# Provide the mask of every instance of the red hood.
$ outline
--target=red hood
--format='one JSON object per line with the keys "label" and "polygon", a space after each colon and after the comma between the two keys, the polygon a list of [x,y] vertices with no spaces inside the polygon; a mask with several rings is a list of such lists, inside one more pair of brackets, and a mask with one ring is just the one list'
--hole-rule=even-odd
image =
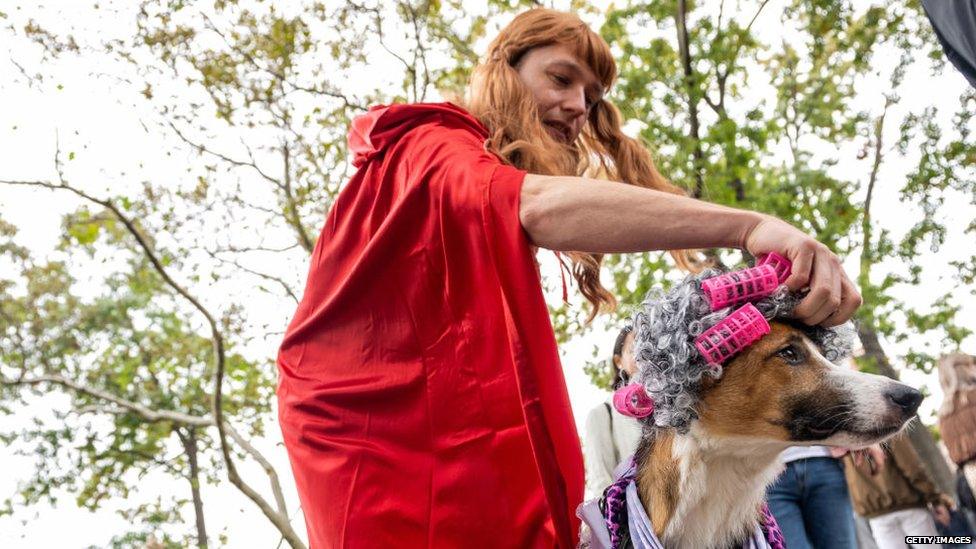
{"label": "red hood", "polygon": [[368,112],[353,119],[348,136],[349,151],[354,155],[353,164],[357,168],[361,166],[375,154],[386,148],[389,144],[394,143],[406,132],[420,125],[438,118],[448,118],[455,125],[466,126],[487,139],[488,132],[480,122],[465,110],[451,103],[428,103],[379,105],[371,107]]}

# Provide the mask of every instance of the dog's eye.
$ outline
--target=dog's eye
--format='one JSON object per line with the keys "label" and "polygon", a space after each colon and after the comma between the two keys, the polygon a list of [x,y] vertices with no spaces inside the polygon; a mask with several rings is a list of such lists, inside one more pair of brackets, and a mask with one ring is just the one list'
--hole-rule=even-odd
{"label": "dog's eye", "polygon": [[776,352],[776,355],[783,359],[790,364],[797,364],[801,362],[803,358],[802,354],[795,346],[791,344]]}

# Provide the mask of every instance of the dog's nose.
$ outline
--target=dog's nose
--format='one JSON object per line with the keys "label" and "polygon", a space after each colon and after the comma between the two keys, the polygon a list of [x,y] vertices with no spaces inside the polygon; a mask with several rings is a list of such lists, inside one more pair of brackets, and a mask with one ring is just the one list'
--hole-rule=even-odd
{"label": "dog's nose", "polygon": [[908,386],[900,384],[889,390],[886,394],[887,399],[893,403],[906,416],[910,416],[915,413],[924,397],[920,391]]}

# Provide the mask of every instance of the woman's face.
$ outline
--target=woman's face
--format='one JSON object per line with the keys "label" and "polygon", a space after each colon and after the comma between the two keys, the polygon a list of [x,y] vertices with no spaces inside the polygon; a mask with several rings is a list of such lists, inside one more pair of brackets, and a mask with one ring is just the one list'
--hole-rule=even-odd
{"label": "woman's face", "polygon": [[626,372],[631,378],[637,373],[638,368],[633,353],[634,333],[632,330],[626,337],[622,348],[621,355],[614,358],[617,363],[618,368]]}
{"label": "woman's face", "polygon": [[556,139],[568,144],[574,141],[582,129],[591,106],[601,99],[604,91],[599,80],[588,66],[576,57],[568,45],[555,44],[531,49],[522,56],[515,68],[524,84],[531,92],[537,104],[540,116],[547,130]]}

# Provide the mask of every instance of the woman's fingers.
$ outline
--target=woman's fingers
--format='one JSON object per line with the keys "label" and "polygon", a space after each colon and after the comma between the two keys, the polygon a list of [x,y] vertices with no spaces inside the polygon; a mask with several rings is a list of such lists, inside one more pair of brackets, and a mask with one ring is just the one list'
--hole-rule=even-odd
{"label": "woman's fingers", "polygon": [[810,290],[806,297],[800,302],[794,311],[795,316],[810,325],[820,324],[836,311],[838,310],[841,304],[841,274],[840,269],[832,253],[824,249],[818,251],[813,261],[813,275],[809,284]]}
{"label": "woman's fingers", "polygon": [[828,327],[840,325],[850,319],[862,303],[862,298],[846,275],[842,272],[842,285],[841,304],[839,308],[823,322],[824,326]]}
{"label": "woman's fingers", "polygon": [[824,245],[785,222],[770,217],[755,226],[745,240],[746,248],[756,257],[773,250],[787,257],[792,262],[792,273],[784,283],[793,292],[809,287],[809,293],[803,298],[794,311],[794,315],[800,320],[811,325],[835,326],[849,320],[863,300],[841,266],[839,258]]}
{"label": "woman's fingers", "polygon": [[791,274],[784,283],[792,291],[797,291],[806,287],[811,278],[811,274],[815,252],[812,246],[805,246],[791,257],[787,255],[790,259],[792,263]]}

